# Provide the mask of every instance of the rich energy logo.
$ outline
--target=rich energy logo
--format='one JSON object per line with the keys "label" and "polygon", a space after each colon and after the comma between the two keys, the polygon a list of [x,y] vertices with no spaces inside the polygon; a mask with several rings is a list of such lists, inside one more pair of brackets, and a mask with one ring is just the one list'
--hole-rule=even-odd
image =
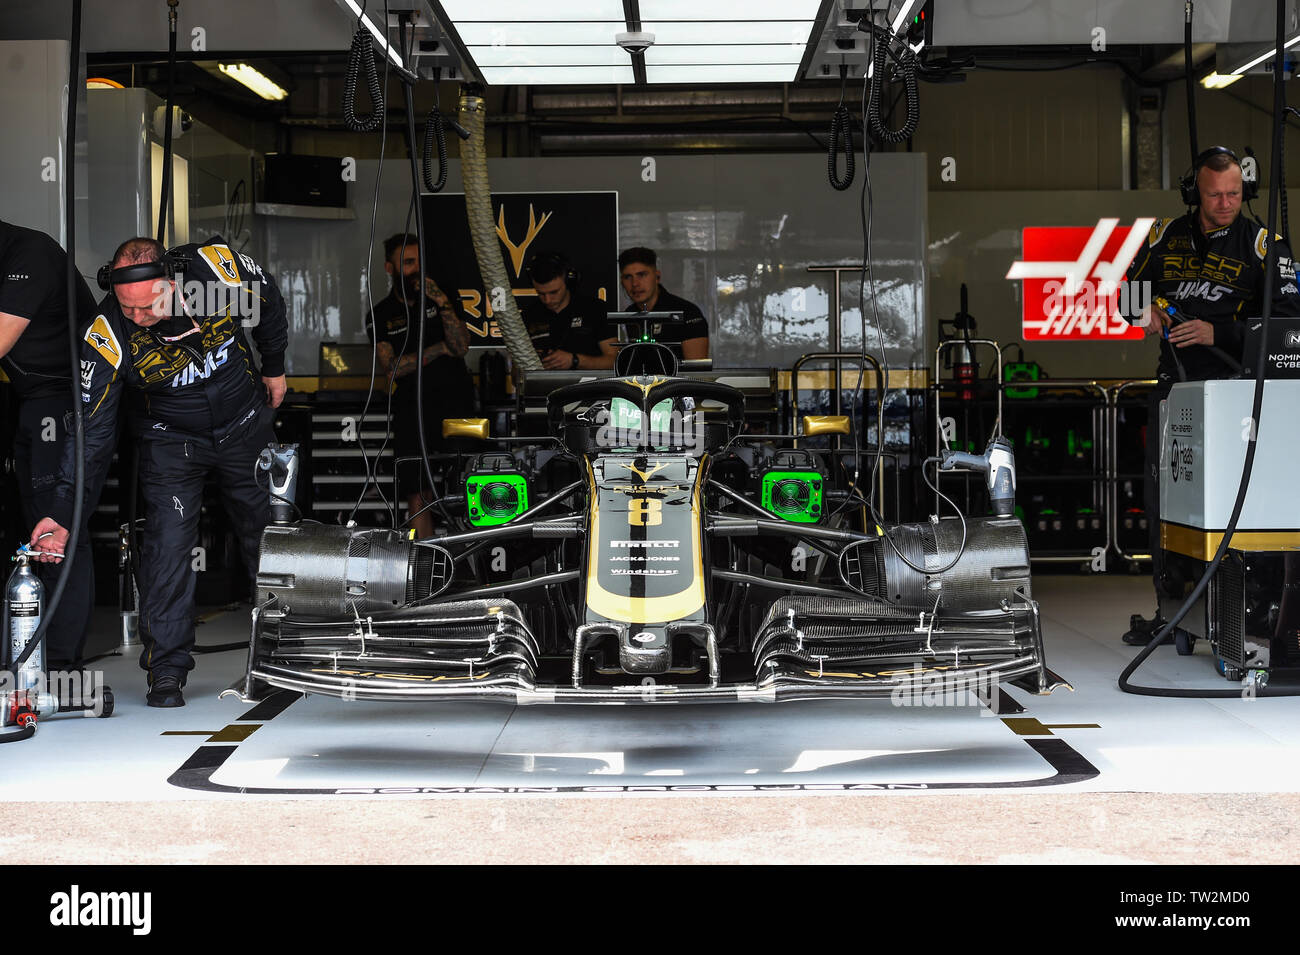
{"label": "rich energy logo", "polygon": [[1091,231],[1085,227],[1028,227],[1023,230],[1023,260],[1014,262],[1005,277],[1023,282],[1022,330],[1025,340],[1137,339],[1143,337],[1142,329],[1130,326],[1120,312],[1136,312],[1146,305],[1142,289],[1130,288],[1123,276],[1156,220],[1139,217],[1129,229],[1117,228],[1119,219],[1103,217]]}

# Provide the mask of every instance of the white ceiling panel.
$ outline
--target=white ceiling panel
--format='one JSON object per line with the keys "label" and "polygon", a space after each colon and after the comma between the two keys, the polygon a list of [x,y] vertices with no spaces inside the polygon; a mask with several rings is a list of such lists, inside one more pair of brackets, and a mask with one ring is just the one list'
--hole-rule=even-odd
{"label": "white ceiling panel", "polygon": [[510,23],[469,23],[457,25],[457,31],[466,46],[600,45],[615,46],[614,35],[627,29],[624,23],[554,23],[531,21]]}
{"label": "white ceiling panel", "polygon": [[632,84],[635,79],[630,65],[615,67],[548,67],[526,66],[490,67],[481,69],[484,79],[491,85],[552,85],[556,84],[585,85]]}
{"label": "white ceiling panel", "polygon": [[441,6],[456,25],[474,22],[507,23],[514,21],[606,21],[625,23],[624,10],[621,0],[525,0],[441,0]]}

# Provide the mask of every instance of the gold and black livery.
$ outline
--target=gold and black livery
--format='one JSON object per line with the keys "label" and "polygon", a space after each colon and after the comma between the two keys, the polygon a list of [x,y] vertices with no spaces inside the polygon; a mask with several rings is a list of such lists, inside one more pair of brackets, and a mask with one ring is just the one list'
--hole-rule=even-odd
{"label": "gold and black livery", "polygon": [[[97,486],[107,471],[116,442],[119,405],[125,395],[128,421],[134,433],[160,440],[193,438],[213,441],[218,447],[247,432],[266,404],[261,378],[283,376],[288,333],[284,302],[274,280],[250,257],[233,251],[219,235],[168,251],[163,263],[147,263],[101,273],[101,281],[117,279],[118,273],[140,271],[143,277],[127,274],[127,281],[157,281],[158,294],[170,296],[172,318],[144,328],[126,319],[114,295],[107,295],[83,336],[80,361],[81,392],[84,414],[87,488]],[[71,518],[71,482],[58,495],[59,511],[51,516]],[[64,474],[72,474],[71,445],[65,451]],[[249,344],[246,328],[257,346],[257,355]],[[174,279],[175,291],[170,293],[165,283]]]}
{"label": "gold and black livery", "polygon": [[[878,697],[934,686],[990,693],[1006,681],[1043,693],[1061,684],[1045,665],[1024,529],[1016,518],[966,518],[891,526],[887,543],[878,527],[863,527],[848,473],[815,447],[830,438],[774,434],[747,432],[744,394],[722,382],[666,374],[594,378],[555,388],[547,399],[549,436],[491,438],[529,483],[527,510],[494,527],[473,527],[467,497],[446,496],[440,506],[463,515],[440,536],[410,542],[395,531],[360,531],[303,524],[269,528],[264,537],[247,673],[228,691],[252,701],[280,688],[358,699],[477,699],[517,703],[773,702],[808,699]],[[774,476],[815,486],[825,505],[812,514],[762,502]],[[482,473],[484,462],[470,462],[466,476]]]}

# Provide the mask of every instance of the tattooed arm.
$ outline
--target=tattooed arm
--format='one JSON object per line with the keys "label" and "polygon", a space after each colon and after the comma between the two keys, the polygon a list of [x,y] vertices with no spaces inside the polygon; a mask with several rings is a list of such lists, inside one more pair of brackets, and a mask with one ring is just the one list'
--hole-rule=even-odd
{"label": "tattooed arm", "polygon": [[439,344],[440,350],[433,357],[444,354],[454,357],[462,357],[467,354],[469,346],[469,335],[467,327],[446,296],[431,278],[426,278],[426,292],[436,303],[442,323],[444,334],[444,341]]}

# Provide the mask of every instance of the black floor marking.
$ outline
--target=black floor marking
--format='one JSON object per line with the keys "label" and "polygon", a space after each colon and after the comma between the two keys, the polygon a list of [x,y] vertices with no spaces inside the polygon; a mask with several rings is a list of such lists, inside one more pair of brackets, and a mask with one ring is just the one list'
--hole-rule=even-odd
{"label": "black floor marking", "polygon": [[[413,795],[567,794],[572,793],[602,794],[766,792],[992,790],[1037,788],[1067,785],[1089,781],[1101,773],[1062,738],[1022,738],[1054,771],[1053,775],[1041,778],[998,782],[872,783],[825,783],[721,784],[542,786],[468,786],[291,788],[231,786],[214,782],[212,777],[238,749],[237,745],[205,745],[196,750],[167,780],[170,785],[199,792],[259,795]],[[273,719],[301,697],[300,693],[283,691],[257,705],[240,719]]]}
{"label": "black floor marking", "polygon": [[296,691],[280,690],[260,702],[242,716],[238,718],[235,722],[247,722],[251,721],[266,722],[283,712],[293,703],[302,697],[301,693]]}
{"label": "black floor marking", "polygon": [[999,696],[997,708],[993,711],[995,715],[1006,714],[1018,714],[1024,712],[1024,707],[1003,688],[999,686],[998,690]]}

